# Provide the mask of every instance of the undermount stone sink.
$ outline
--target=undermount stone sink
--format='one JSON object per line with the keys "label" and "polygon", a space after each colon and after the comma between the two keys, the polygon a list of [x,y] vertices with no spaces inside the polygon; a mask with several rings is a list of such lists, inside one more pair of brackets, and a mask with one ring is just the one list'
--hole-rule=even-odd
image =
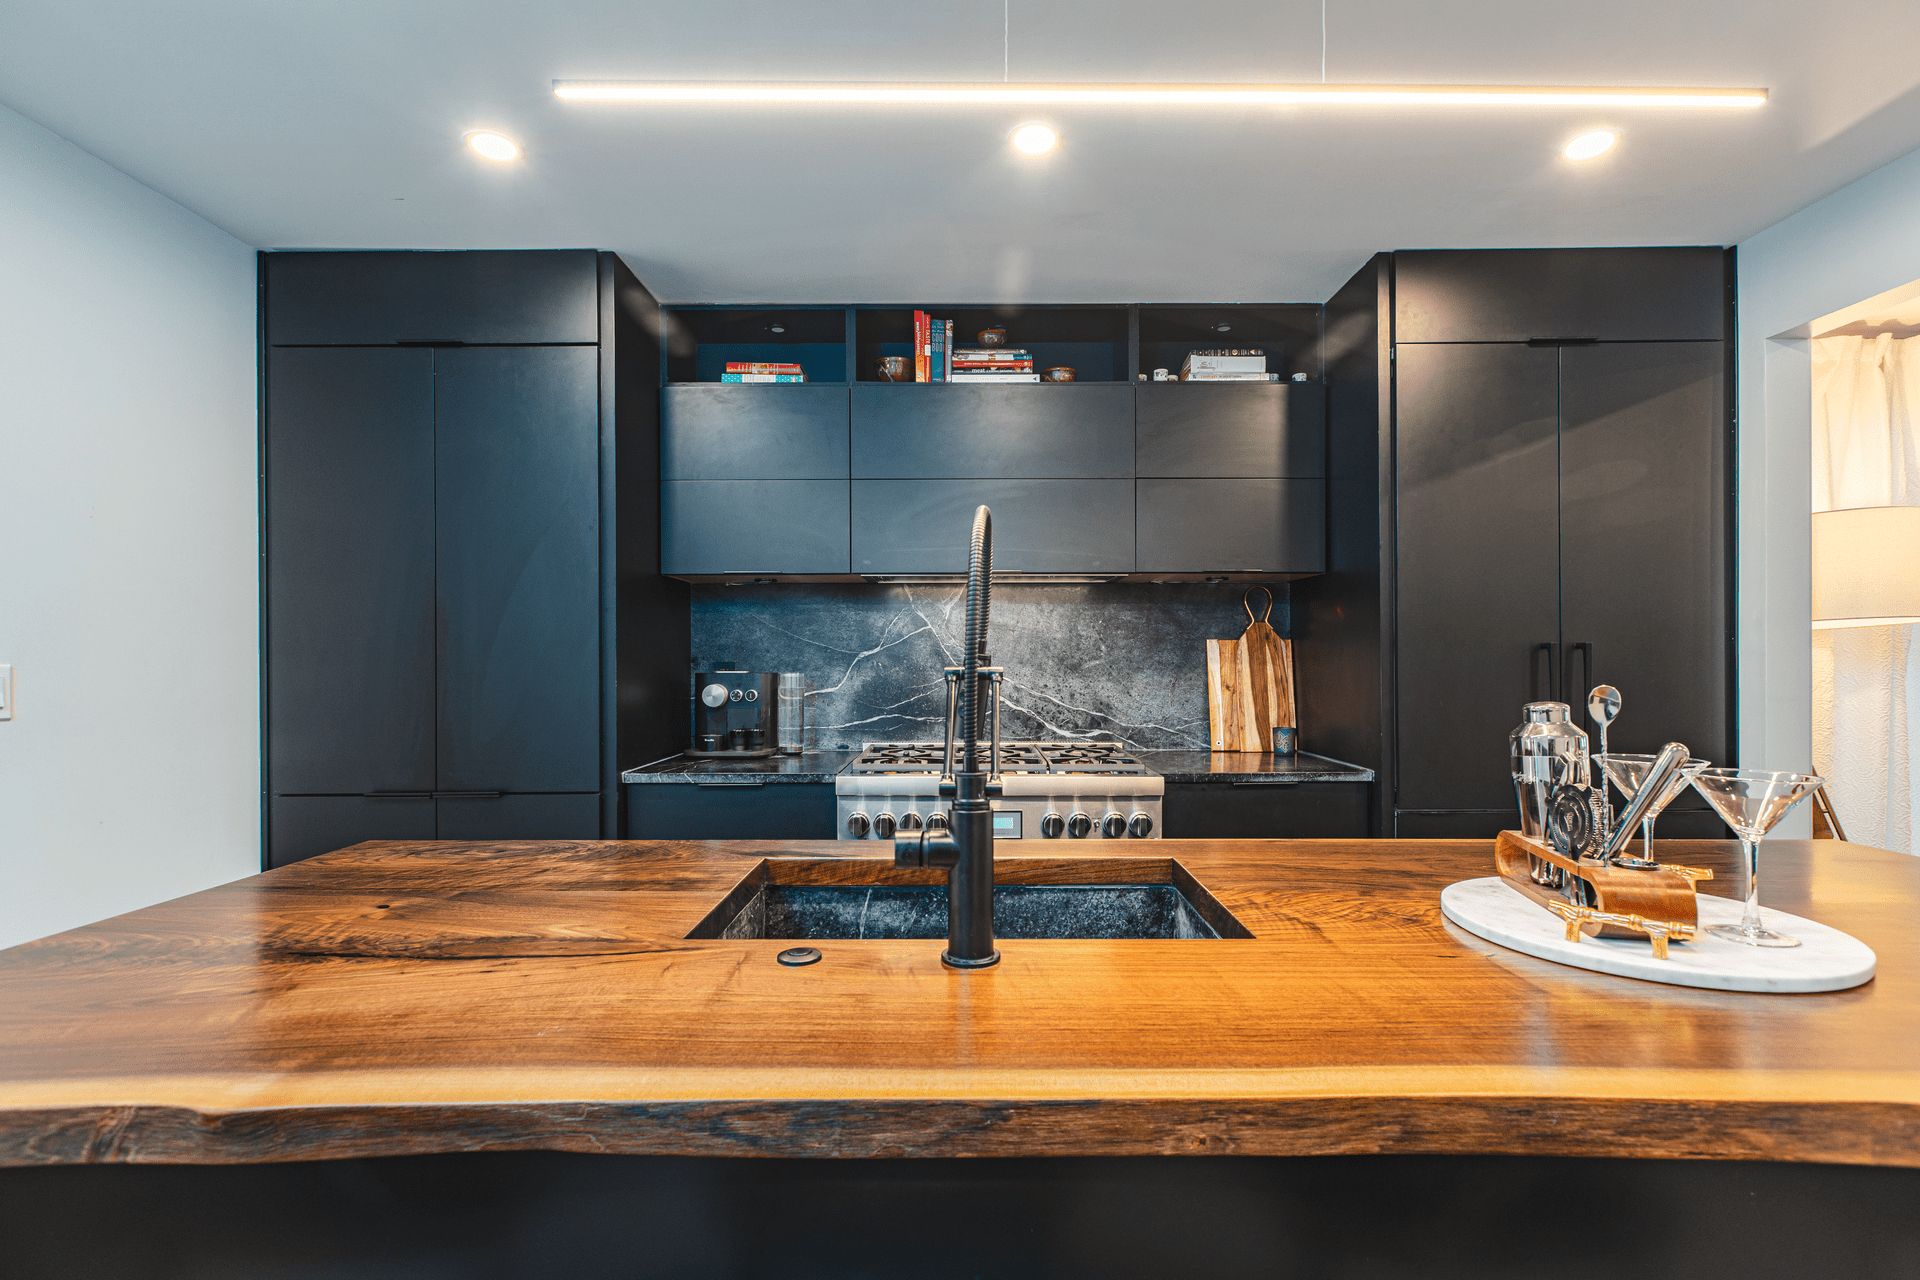
{"label": "undermount stone sink", "polygon": [[[691,938],[813,940],[944,939],[948,932],[948,891],[945,883],[902,883],[907,877],[883,865],[872,866],[871,883],[846,883],[842,878],[852,870],[846,862],[764,861],[688,934]],[[994,894],[994,934],[1000,939],[1212,939],[1253,936],[1182,868],[1164,882],[1063,883],[1009,883],[997,879]],[[837,883],[806,882],[814,875],[841,881]],[[1004,863],[1018,876],[1021,868]]]}

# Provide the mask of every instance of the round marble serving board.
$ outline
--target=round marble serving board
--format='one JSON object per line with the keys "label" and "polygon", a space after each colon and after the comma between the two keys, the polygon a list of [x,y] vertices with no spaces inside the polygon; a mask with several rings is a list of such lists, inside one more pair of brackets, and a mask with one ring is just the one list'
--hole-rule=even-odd
{"label": "round marble serving board", "polygon": [[1691,987],[1747,992],[1802,993],[1843,990],[1872,980],[1877,960],[1873,951],[1854,937],[1809,919],[1761,907],[1765,926],[1801,940],[1802,946],[1792,948],[1751,947],[1709,936],[1704,930],[1711,925],[1738,922],[1744,909],[1741,903],[1705,894],[1696,895],[1699,929],[1693,941],[1671,943],[1667,960],[1653,958],[1649,940],[1584,937],[1579,943],[1566,942],[1564,922],[1495,875],[1457,882],[1441,891],[1443,915],[1479,937],[1535,957],[1603,973]]}

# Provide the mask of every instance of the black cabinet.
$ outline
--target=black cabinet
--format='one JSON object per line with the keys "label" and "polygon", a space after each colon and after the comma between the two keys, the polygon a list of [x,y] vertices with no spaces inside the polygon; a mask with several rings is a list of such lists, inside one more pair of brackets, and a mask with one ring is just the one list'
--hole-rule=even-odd
{"label": "black cabinet", "polygon": [[288,253],[266,255],[262,267],[266,282],[264,308],[268,339],[273,345],[387,345],[396,343],[555,344],[600,342],[596,255],[590,250],[543,251],[375,252]]}
{"label": "black cabinet", "polygon": [[281,866],[369,840],[431,840],[436,838],[436,802],[424,791],[416,795],[397,797],[374,797],[358,795],[273,795],[269,802],[267,828],[269,867]]}
{"label": "black cabinet", "polygon": [[1133,389],[1124,385],[1030,384],[1012,386],[867,384],[852,388],[852,474],[855,479],[900,479],[957,476],[998,479],[1085,478],[1130,478],[1134,473]]}
{"label": "black cabinet", "polygon": [[[267,861],[273,867],[365,839],[591,838],[618,832],[619,763],[672,751],[687,644],[685,589],[658,578],[657,304],[611,254],[393,254],[262,254],[266,323],[264,465]],[[456,345],[398,346],[385,331],[437,312],[472,321],[428,331]],[[614,478],[623,476],[645,501],[623,503]]]}
{"label": "black cabinet", "polygon": [[830,840],[837,838],[837,809],[833,783],[683,783],[627,784],[627,837],[633,839],[690,840],[733,839]]}
{"label": "black cabinet", "polygon": [[389,348],[270,350],[268,360],[264,457],[268,568],[264,584],[267,784],[276,795],[432,790],[435,785],[434,590],[434,351]]}
{"label": "black cabinet", "polygon": [[1369,784],[1349,782],[1250,782],[1167,783],[1163,803],[1162,836],[1172,839],[1249,839],[1362,838],[1368,834]]}
{"label": "black cabinet", "polygon": [[1317,479],[1142,479],[1137,482],[1137,568],[1141,573],[1205,573],[1312,574],[1325,567],[1325,483]]}
{"label": "black cabinet", "polygon": [[[1327,574],[1295,585],[1292,606],[1302,718],[1318,746],[1379,773],[1374,829],[1403,836],[1486,837],[1516,822],[1506,738],[1529,700],[1568,701],[1585,729],[1585,691],[1603,682],[1620,688],[1626,704],[1609,737],[1612,750],[1648,752],[1673,739],[1719,764],[1735,764],[1731,653],[1731,433],[1725,313],[1732,296],[1732,255],[1716,248],[1405,253],[1379,257],[1329,303],[1328,328],[1357,337],[1330,366],[1330,491],[1335,497]],[[1661,821],[1671,836],[1721,833],[1696,797],[1683,796]]]}
{"label": "black cabinet", "polygon": [[1226,478],[1325,477],[1325,388],[1319,383],[1247,384],[1149,383],[1137,388],[1136,474],[1141,477]]}
{"label": "black cabinet", "polygon": [[[696,383],[668,386],[662,393],[662,474],[664,481],[848,479],[849,475],[849,389],[831,386]],[[764,532],[776,541],[782,531],[771,525]]]}
{"label": "black cabinet", "polygon": [[[852,386],[719,384],[678,379],[718,377],[722,359],[797,359],[835,335],[824,311],[725,306],[673,308],[667,339],[674,382],[663,388],[663,569],[689,580],[856,578],[865,574],[960,573],[974,505],[990,504],[996,519],[996,567],[1004,571],[1200,579],[1220,574],[1281,580],[1322,571],[1325,559],[1326,392],[1320,381],[1224,384],[1135,382],[1146,359],[1179,361],[1187,352],[1219,345],[1221,332],[1268,350],[1274,368],[1312,377],[1319,366],[1317,306],[1221,307],[1072,307],[956,312],[960,336],[997,318],[1037,360],[1073,363],[1088,380],[1063,384],[895,383],[872,381],[872,358],[909,353],[911,312],[887,307],[846,307],[843,334],[858,349]],[[849,480],[839,495],[824,485]]]}
{"label": "black cabinet", "polygon": [[1723,250],[1715,246],[1683,248],[1448,250],[1405,251],[1393,255],[1394,289],[1393,341],[1397,344],[1432,342],[1525,342],[1530,340],[1578,338],[1602,341],[1724,340],[1729,292]]}
{"label": "black cabinet", "polygon": [[1398,801],[1402,809],[1509,809],[1513,801],[1506,740],[1527,701],[1559,694],[1545,683],[1560,643],[1560,511],[1557,348],[1489,344],[1408,346],[1397,350],[1398,440],[1399,721],[1403,751]]}
{"label": "black cabinet", "polygon": [[601,835],[599,796],[592,794],[508,794],[497,796],[441,796],[434,801],[436,813],[436,837],[442,840],[527,840],[594,839]]}
{"label": "black cabinet", "polygon": [[581,347],[462,348],[435,352],[435,456],[436,666],[439,697],[437,790],[597,791],[599,787],[599,544],[596,349]]}
{"label": "black cabinet", "polygon": [[852,483],[851,551],[854,572],[869,574],[964,573],[974,510],[983,503],[993,511],[995,571],[1125,574],[1134,570],[1134,482],[1127,479],[969,480],[857,480]]}
{"label": "black cabinet", "polygon": [[843,575],[849,572],[849,483],[843,480],[668,481],[661,486],[662,570],[672,575]]}

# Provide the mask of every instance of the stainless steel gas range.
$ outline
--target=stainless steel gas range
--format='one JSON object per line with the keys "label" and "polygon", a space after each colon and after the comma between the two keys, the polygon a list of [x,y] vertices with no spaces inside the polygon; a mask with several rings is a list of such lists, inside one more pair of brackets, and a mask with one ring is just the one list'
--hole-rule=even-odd
{"label": "stainless steel gas range", "polygon": [[[992,798],[995,840],[1159,838],[1164,780],[1118,743],[1017,741],[1000,744],[1000,794]],[[896,832],[946,824],[951,805],[938,794],[943,766],[943,746],[935,742],[865,743],[861,755],[835,777],[840,839],[891,839]],[[984,760],[990,747],[982,742],[976,750]]]}

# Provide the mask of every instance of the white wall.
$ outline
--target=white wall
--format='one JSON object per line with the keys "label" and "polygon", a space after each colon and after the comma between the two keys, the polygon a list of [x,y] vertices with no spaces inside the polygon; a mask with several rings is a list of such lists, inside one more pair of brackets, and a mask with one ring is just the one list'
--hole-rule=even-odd
{"label": "white wall", "polygon": [[[1738,594],[1740,763],[1747,767],[1802,771],[1811,767],[1810,503],[1811,351],[1805,326],[1815,320],[1920,278],[1920,154],[1917,150],[1739,244]],[[1781,835],[1809,835],[1811,818],[1803,804],[1779,829]]]}
{"label": "white wall", "polygon": [[0,108],[0,663],[15,664],[17,711],[0,725],[0,946],[7,946],[249,874],[259,869],[255,294],[253,251],[233,237],[13,112]]}

